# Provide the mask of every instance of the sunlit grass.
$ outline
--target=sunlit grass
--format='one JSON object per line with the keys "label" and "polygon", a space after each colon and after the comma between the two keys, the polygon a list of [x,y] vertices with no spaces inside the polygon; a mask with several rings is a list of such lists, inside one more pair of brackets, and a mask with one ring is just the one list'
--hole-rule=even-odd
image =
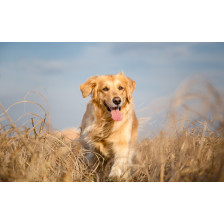
{"label": "sunlit grass", "polygon": [[[146,181],[224,181],[224,151],[223,120],[224,110],[223,99],[211,84],[207,82],[199,82],[196,80],[191,81],[186,84],[181,86],[175,95],[168,114],[166,124],[161,131],[149,138],[139,139],[136,144],[135,153],[131,170],[132,174],[128,181],[135,181],[139,182]],[[103,157],[96,153],[94,162],[90,164],[86,159],[89,152],[81,147],[78,140],[78,131],[62,132],[56,131],[50,128],[48,110],[41,105],[32,101],[25,100],[16,103],[7,109],[0,105],[1,112],[0,119],[0,181],[108,181],[108,174],[113,161],[105,161]],[[18,119],[27,117],[27,119],[23,124],[18,126],[16,121],[12,121],[8,112],[17,106],[19,104],[34,104],[39,107],[43,111],[42,115],[33,113],[27,113]],[[193,100],[197,100],[196,107]],[[192,88],[200,86],[204,88]]]}

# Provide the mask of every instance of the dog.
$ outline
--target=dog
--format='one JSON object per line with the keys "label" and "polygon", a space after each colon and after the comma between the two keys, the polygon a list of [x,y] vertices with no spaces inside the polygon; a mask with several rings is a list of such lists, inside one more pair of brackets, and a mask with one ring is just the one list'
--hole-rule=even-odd
{"label": "dog", "polygon": [[91,95],[91,99],[87,106],[86,110],[81,123],[80,132],[80,140],[82,147],[96,152],[100,152],[107,159],[113,158],[114,160],[109,176],[109,179],[115,179],[120,178],[127,179],[130,175],[130,169],[132,162],[132,158],[134,147],[138,132],[138,121],[133,106],[133,100],[132,95],[135,89],[136,83],[122,72],[118,74],[114,75],[91,76],[86,82],[80,86],[83,98]]}

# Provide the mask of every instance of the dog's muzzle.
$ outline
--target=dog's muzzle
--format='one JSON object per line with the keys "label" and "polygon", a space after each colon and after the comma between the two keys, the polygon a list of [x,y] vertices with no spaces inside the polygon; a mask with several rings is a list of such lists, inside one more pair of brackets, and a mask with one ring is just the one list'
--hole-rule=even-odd
{"label": "dog's muzzle", "polygon": [[111,118],[115,121],[121,121],[122,119],[122,113],[120,112],[121,108],[120,106],[114,107],[109,107],[104,101],[104,104],[107,109],[110,113],[111,114]]}

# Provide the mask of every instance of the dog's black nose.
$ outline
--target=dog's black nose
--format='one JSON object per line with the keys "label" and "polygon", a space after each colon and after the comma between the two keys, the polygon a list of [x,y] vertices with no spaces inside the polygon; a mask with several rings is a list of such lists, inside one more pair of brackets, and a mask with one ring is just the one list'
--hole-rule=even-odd
{"label": "dog's black nose", "polygon": [[121,98],[119,97],[114,97],[113,99],[113,103],[117,105],[119,105],[121,102]]}

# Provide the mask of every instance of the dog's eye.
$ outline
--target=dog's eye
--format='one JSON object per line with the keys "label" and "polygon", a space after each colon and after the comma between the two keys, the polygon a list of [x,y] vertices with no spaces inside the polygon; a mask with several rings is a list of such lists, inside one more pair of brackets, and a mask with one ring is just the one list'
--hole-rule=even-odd
{"label": "dog's eye", "polygon": [[102,89],[104,90],[102,91],[108,91],[110,89],[106,87]]}
{"label": "dog's eye", "polygon": [[119,90],[123,90],[123,87],[121,86],[118,87]]}

